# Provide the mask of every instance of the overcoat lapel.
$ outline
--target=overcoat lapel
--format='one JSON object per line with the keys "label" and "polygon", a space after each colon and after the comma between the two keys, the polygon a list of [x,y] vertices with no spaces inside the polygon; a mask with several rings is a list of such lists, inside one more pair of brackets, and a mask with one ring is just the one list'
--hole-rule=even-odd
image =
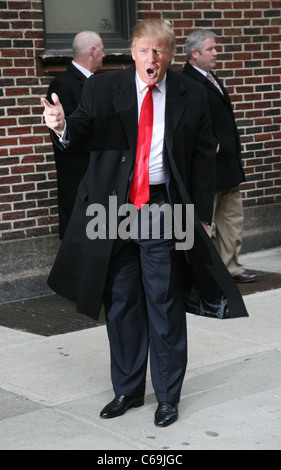
{"label": "overcoat lapel", "polygon": [[216,93],[217,93],[220,98],[225,101],[229,104],[229,100],[228,95],[225,89],[222,84],[216,76],[217,75],[212,74],[220,87],[222,89],[223,93],[221,93],[217,87],[206,77],[202,74],[192,67],[194,70],[194,74],[199,74],[201,80],[200,81],[204,84],[205,84],[209,87]]}
{"label": "overcoat lapel", "polygon": [[69,72],[74,75],[75,78],[81,81],[82,85],[83,85],[86,80],[86,76],[78,69],[71,63],[70,63],[68,67]]}
{"label": "overcoat lapel", "polygon": [[165,146],[171,170],[174,177],[177,182],[181,196],[181,200],[186,204],[190,204],[191,202],[176,165],[173,153],[173,147],[175,132],[182,116],[188,104],[187,100],[182,100],[182,95],[186,92],[186,88],[183,85],[177,74],[170,74],[168,69],[167,82],[166,107],[165,118]]}
{"label": "overcoat lapel", "polygon": [[[117,96],[114,101],[114,104],[123,124],[131,148],[135,154],[136,151],[137,139],[138,116],[135,77],[135,67],[133,66],[127,69],[116,84],[116,88]],[[167,77],[167,93],[166,102],[165,125],[165,141],[168,151],[171,151],[173,142],[173,136],[181,117],[187,104],[181,99],[181,95],[186,90],[181,81],[178,75],[170,74],[168,70]]]}
{"label": "overcoat lapel", "polygon": [[174,134],[184,110],[186,105],[184,101],[180,98],[182,93],[186,90],[179,79],[177,75],[170,74],[168,69],[167,76],[167,88],[166,101],[165,124],[165,141],[169,155],[171,155],[172,150],[173,138]]}
{"label": "overcoat lapel", "polygon": [[213,74],[216,80],[221,88],[223,92],[223,94],[219,91],[215,85],[206,77],[187,62],[185,65],[184,70],[191,75],[195,77],[197,81],[201,82],[202,84],[206,85],[219,95],[221,99],[225,101],[230,105],[230,100],[228,94],[226,90],[215,74]]}
{"label": "overcoat lapel", "polygon": [[135,67],[133,66],[128,69],[122,75],[120,79],[116,84],[116,92],[117,96],[114,100],[114,104],[122,122],[130,147],[132,150],[134,156],[136,152],[137,138],[138,115],[137,98],[136,94],[135,73]]}

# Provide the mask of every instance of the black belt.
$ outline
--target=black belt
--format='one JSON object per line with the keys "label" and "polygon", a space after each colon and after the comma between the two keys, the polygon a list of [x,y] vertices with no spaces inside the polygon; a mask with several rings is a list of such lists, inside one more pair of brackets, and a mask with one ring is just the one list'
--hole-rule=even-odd
{"label": "black belt", "polygon": [[159,191],[163,191],[167,188],[166,187],[165,183],[161,184],[151,185],[149,187],[150,193],[156,192]]}

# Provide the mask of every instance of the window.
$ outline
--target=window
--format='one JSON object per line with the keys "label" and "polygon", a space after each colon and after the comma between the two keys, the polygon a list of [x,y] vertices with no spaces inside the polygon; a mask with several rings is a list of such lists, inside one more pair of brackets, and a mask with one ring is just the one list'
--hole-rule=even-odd
{"label": "window", "polygon": [[70,55],[72,52],[72,42],[75,34],[83,30],[90,30],[98,32],[103,40],[106,54],[122,53],[125,54],[129,52],[129,40],[131,32],[136,23],[136,0],[78,0],[43,0],[44,9],[45,31],[45,51],[42,56],[51,56]]}

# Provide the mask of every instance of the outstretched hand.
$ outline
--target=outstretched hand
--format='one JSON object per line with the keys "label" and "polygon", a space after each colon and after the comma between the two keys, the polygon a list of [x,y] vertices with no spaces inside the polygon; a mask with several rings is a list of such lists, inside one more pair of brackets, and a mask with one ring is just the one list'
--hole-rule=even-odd
{"label": "outstretched hand", "polygon": [[52,94],[53,105],[45,98],[41,99],[42,103],[44,106],[44,110],[43,115],[47,126],[58,134],[62,135],[64,129],[65,121],[65,114],[62,106],[56,93]]}

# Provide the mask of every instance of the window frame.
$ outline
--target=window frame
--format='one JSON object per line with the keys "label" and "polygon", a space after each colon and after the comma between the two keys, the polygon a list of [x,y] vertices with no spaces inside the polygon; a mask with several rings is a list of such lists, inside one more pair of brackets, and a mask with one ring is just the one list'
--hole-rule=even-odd
{"label": "window frame", "polygon": [[[116,32],[108,32],[110,33],[96,31],[100,34],[103,41],[105,54],[108,55],[119,53],[117,54],[129,54],[129,43],[131,32],[137,21],[137,9],[136,0],[115,0],[116,5],[115,9],[116,17]],[[72,44],[74,37],[78,32],[68,33],[46,33],[45,1],[43,0],[44,33],[45,47],[45,51],[41,54],[42,58],[46,57],[71,56],[72,54]]]}

